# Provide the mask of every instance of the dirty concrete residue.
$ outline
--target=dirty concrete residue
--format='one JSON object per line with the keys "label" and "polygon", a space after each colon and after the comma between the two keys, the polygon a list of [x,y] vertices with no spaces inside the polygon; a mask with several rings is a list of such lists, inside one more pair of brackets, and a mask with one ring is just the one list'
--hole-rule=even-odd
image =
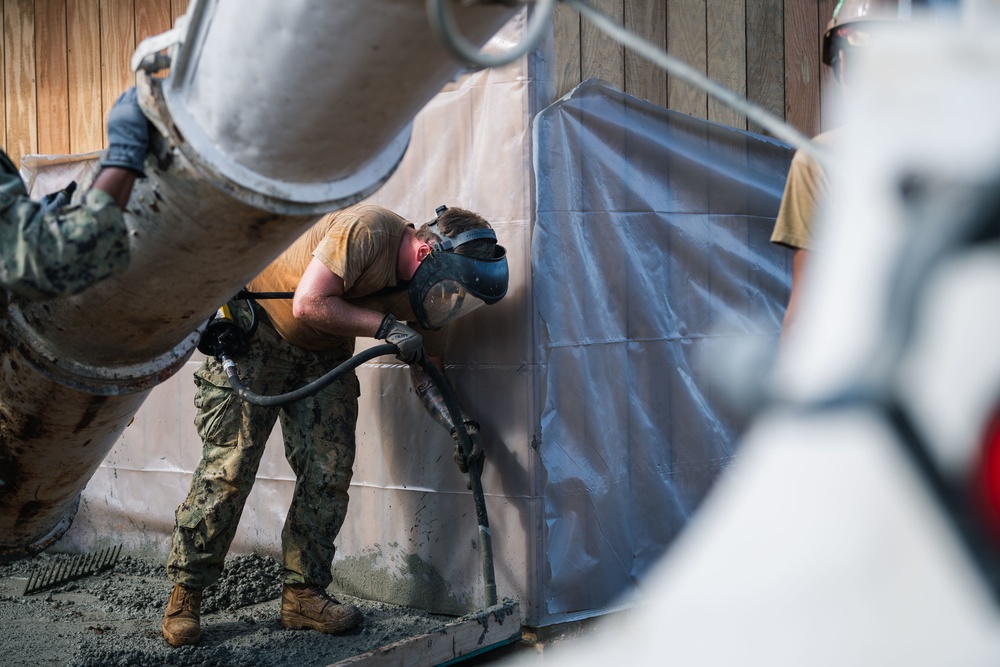
{"label": "dirty concrete residue", "polygon": [[7,494],[12,494],[16,488],[15,483],[18,478],[18,471],[17,452],[13,452],[7,442],[3,435],[4,430],[2,424],[2,419],[0,419],[0,498]]}
{"label": "dirty concrete residue", "polygon": [[455,595],[452,585],[436,568],[418,555],[400,553],[386,558],[380,550],[371,550],[359,557],[352,557],[339,560],[334,563],[332,589],[354,596],[397,603],[438,613],[459,616],[475,610],[477,601]]}
{"label": "dirty concrete residue", "polygon": [[88,427],[100,413],[102,407],[107,400],[106,396],[97,395],[90,398],[86,406],[84,413],[74,428],[72,433],[78,434]]}
{"label": "dirty concrete residue", "polygon": [[342,596],[342,600],[357,604],[365,617],[363,627],[347,635],[333,636],[311,631],[287,631],[280,626],[278,613],[282,566],[272,558],[253,555],[228,558],[222,580],[205,590],[202,644],[194,647],[170,648],[161,636],[160,623],[170,589],[163,563],[123,554],[113,568],[108,571],[29,596],[21,595],[31,572],[71,560],[71,554],[45,554],[0,566],[0,667],[55,665],[75,667],[112,667],[268,665],[325,666],[429,630],[453,620],[448,616],[433,615],[403,607]]}

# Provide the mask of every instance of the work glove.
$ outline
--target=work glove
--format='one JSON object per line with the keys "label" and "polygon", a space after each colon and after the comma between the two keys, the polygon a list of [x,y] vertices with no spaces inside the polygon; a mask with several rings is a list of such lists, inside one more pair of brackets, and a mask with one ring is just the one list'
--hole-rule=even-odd
{"label": "work glove", "polygon": [[76,181],[72,181],[63,189],[44,196],[40,202],[41,208],[44,213],[54,213],[69,204],[73,194],[77,187]]}
{"label": "work glove", "polygon": [[102,161],[102,166],[122,167],[131,170],[141,177],[146,176],[143,169],[145,157],[148,152],[150,123],[139,106],[135,87],[131,87],[119,96],[109,114],[107,129],[109,146]]}
{"label": "work glove", "polygon": [[397,358],[406,363],[410,364],[419,362],[423,356],[423,348],[421,335],[408,326],[399,321],[390,313],[385,315],[376,333],[375,337],[396,346],[398,351]]}
{"label": "work glove", "polygon": [[468,433],[472,446],[472,450],[468,458],[464,453],[461,442],[461,438],[458,432],[459,427],[451,428],[451,435],[455,445],[453,458],[462,473],[468,473],[469,469],[469,460],[474,461],[478,464],[477,469],[482,473],[485,457],[485,453],[482,447],[479,432],[479,423],[470,419],[463,422]]}

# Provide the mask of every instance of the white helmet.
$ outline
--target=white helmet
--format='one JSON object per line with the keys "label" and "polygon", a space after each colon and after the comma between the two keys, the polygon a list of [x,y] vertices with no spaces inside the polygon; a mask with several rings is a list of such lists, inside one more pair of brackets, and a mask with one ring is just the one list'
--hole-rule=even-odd
{"label": "white helmet", "polygon": [[912,8],[910,0],[839,0],[834,10],[823,37],[822,50],[822,62],[827,65],[831,65],[836,49],[834,45],[836,30],[843,26],[863,22],[890,22],[910,19],[912,15]]}

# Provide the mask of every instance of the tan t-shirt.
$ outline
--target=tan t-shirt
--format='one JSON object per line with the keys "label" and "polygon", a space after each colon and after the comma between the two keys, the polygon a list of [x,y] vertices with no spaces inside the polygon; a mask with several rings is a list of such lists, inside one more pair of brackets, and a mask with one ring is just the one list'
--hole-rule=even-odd
{"label": "tan t-shirt", "polygon": [[[793,157],[771,239],[772,242],[788,246],[795,249],[811,250],[813,245],[816,219],[822,207],[834,204],[830,178],[823,166],[812,154],[799,149]],[[829,147],[835,131],[829,131],[815,137],[813,141],[819,145]]]}
{"label": "tan t-shirt", "polygon": [[[445,330],[430,332],[419,327],[409,302],[406,283],[396,283],[396,264],[404,227],[413,225],[397,214],[383,207],[372,205],[357,205],[325,216],[321,219],[249,283],[248,290],[255,292],[293,292],[307,267],[314,256],[344,281],[344,298],[354,305],[382,313],[391,313],[402,321],[408,321],[423,337],[425,349],[430,356],[442,356],[446,342]],[[342,348],[353,355],[354,338],[331,335],[316,329],[292,316],[292,299],[260,299],[260,304],[282,338],[295,345],[309,350],[331,350]]]}

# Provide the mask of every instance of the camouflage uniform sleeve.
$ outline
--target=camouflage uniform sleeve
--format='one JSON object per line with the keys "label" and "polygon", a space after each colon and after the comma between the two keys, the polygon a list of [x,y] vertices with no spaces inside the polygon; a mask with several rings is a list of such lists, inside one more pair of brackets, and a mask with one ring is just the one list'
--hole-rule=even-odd
{"label": "camouflage uniform sleeve", "polygon": [[38,203],[30,199],[20,178],[7,159],[0,166],[0,284],[16,295],[34,299],[76,294],[100,280],[122,271],[127,267],[129,259],[128,233],[121,212],[110,195],[98,190],[88,192],[83,203],[61,209],[55,213],[44,213]]}

